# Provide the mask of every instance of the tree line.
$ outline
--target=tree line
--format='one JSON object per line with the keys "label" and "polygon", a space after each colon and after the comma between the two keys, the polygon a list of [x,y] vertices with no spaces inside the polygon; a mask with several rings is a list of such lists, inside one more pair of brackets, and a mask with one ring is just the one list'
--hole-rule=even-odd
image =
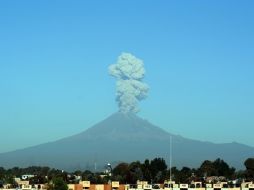
{"label": "tree line", "polygon": [[147,181],[150,183],[162,183],[166,180],[171,179],[178,183],[189,183],[192,181],[203,181],[209,176],[223,176],[222,180],[228,181],[238,179],[240,184],[243,179],[246,181],[254,181],[254,158],[248,158],[244,163],[246,169],[237,171],[234,167],[230,167],[228,163],[223,160],[219,158],[213,161],[206,160],[197,168],[182,167],[181,169],[175,168],[177,167],[168,168],[164,159],[162,158],[156,158],[151,161],[147,159],[142,163],[138,161],[130,163],[120,163],[113,169],[112,174],[112,180],[120,181],[122,183],[135,184],[137,180],[142,180]]}
{"label": "tree line", "polygon": [[78,170],[74,172],[68,172],[52,168],[46,167],[30,166],[32,167],[23,168],[15,167],[10,169],[6,169],[0,166],[0,186],[7,183],[15,185],[14,177],[20,177],[25,174],[30,174],[35,176],[29,179],[30,184],[42,184],[49,183],[53,181],[59,182],[59,178],[65,183],[78,183],[78,180],[76,176],[81,176],[83,181],[84,179],[96,184],[106,184],[109,180],[114,181],[118,181],[123,184],[135,184],[139,180],[147,181],[150,183],[163,183],[167,179],[171,179],[178,183],[189,183],[194,180],[197,181],[204,181],[207,176],[224,176],[223,180],[232,180],[236,179],[240,180],[250,181],[254,181],[254,158],[248,158],[244,163],[246,169],[238,171],[234,168],[229,166],[225,161],[219,158],[213,161],[206,160],[197,168],[182,167],[181,170],[175,167],[169,168],[163,158],[155,158],[151,160],[146,159],[144,162],[137,161],[129,163],[120,163],[113,168],[110,172],[93,172],[88,170],[82,171]]}

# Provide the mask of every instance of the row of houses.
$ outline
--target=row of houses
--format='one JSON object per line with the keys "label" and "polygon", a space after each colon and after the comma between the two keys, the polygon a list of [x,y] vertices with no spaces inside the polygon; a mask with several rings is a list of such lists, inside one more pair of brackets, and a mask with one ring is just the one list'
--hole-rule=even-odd
{"label": "row of houses", "polygon": [[[173,181],[165,181],[164,184],[150,184],[146,181],[139,181],[138,180],[136,184],[121,184],[117,181],[112,181],[111,183],[107,184],[91,184],[90,181],[81,181],[77,184],[68,184],[68,190],[254,190],[254,183],[252,182],[244,182],[242,183],[238,186],[231,183],[225,182],[221,182],[213,184],[211,183],[204,184],[201,182],[193,182],[190,184],[178,184]],[[15,188],[15,190],[47,190],[48,186],[47,184],[29,184],[29,180],[22,180],[19,178],[15,178],[16,183],[18,184],[19,188]],[[11,186],[10,184],[7,184],[0,188],[2,190],[12,190]]]}

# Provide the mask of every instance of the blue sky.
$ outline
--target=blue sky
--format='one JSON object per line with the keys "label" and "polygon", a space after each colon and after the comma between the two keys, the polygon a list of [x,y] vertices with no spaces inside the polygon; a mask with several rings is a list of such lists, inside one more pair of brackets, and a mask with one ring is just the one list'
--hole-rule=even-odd
{"label": "blue sky", "polygon": [[145,82],[149,84],[150,90],[148,98],[140,104],[141,109],[140,116],[170,132],[194,139],[219,143],[235,141],[254,146],[254,108],[254,22],[253,1],[236,1],[232,0],[216,1],[152,1],[147,0],[113,1],[8,1],[0,1],[0,127],[1,131],[0,146],[0,152],[4,152],[55,140],[81,132],[118,110],[115,100],[115,80],[108,75],[107,69],[109,65],[115,63],[118,56],[123,52],[129,52],[144,60],[146,71]]}

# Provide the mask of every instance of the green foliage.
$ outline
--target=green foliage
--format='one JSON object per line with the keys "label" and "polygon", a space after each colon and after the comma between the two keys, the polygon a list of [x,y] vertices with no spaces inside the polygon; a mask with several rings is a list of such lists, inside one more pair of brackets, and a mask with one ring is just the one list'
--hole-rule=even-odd
{"label": "green foliage", "polygon": [[216,168],[214,166],[213,162],[208,160],[205,160],[201,165],[199,169],[201,175],[205,176],[203,177],[210,176],[216,176]]}
{"label": "green foliage", "polygon": [[46,178],[44,177],[46,176],[41,175],[37,175],[29,179],[29,183],[32,184],[43,184],[48,182]]}
{"label": "green foliage", "polygon": [[[176,181],[176,183],[190,183],[191,181],[196,179],[196,174],[198,173],[196,169],[192,169],[188,167],[182,167],[181,171],[180,169],[179,171],[176,167],[172,167],[171,172],[172,170],[172,180]],[[169,171],[168,173],[168,180],[169,178]],[[196,181],[200,181],[199,179]]]}
{"label": "green foliage", "polygon": [[76,170],[73,174],[77,176],[82,176],[82,171],[78,170]]}
{"label": "green foliage", "polygon": [[142,164],[138,161],[134,162],[132,162],[129,166],[129,177],[128,181],[132,184],[136,183],[137,180],[143,180]]}
{"label": "green foliage", "polygon": [[68,187],[66,183],[62,178],[58,177],[56,179],[55,177],[52,181],[52,185],[51,183],[48,190],[68,190]]}
{"label": "green foliage", "polygon": [[229,179],[244,178],[247,180],[254,180],[254,158],[248,158],[244,163],[246,167],[246,171],[240,171],[236,172],[234,167],[230,167],[223,159],[217,159],[213,161],[206,160],[201,164],[199,168],[195,169],[184,167],[180,170],[175,167],[170,168],[172,176],[170,176],[170,169],[167,169],[166,161],[162,158],[156,158],[152,160],[146,159],[142,164],[139,160],[131,163],[119,163],[112,171],[112,176],[101,177],[99,173],[94,173],[88,170],[84,171],[76,171],[72,173],[68,173],[64,171],[55,169],[54,168],[33,166],[26,168],[21,168],[15,167],[7,170],[1,167],[0,168],[0,181],[11,184],[15,187],[14,177],[21,177],[21,175],[28,174],[35,175],[34,177],[29,179],[31,184],[39,184],[46,183],[50,184],[50,190],[55,190],[55,186],[62,189],[66,189],[66,183],[78,183],[74,175],[78,176],[82,176],[82,180],[88,180],[92,183],[99,184],[106,184],[110,180],[116,180],[123,184],[129,183],[130,184],[135,184],[139,180],[144,180],[150,183],[163,183],[163,181],[171,178],[178,183],[188,183],[193,180],[202,181],[207,176],[223,176]]}
{"label": "green foliage", "polygon": [[152,177],[154,180],[154,182],[159,183],[157,182],[162,182],[164,177],[166,173],[167,167],[165,160],[162,158],[156,158],[152,160],[150,164],[150,170]]}
{"label": "green foliage", "polygon": [[252,181],[254,180],[254,158],[247,158],[249,159],[245,160],[244,164],[246,168],[245,176],[247,180]]}
{"label": "green foliage", "polygon": [[181,183],[188,183],[189,179],[190,178],[192,174],[192,170],[191,169],[187,167],[183,167],[180,171],[179,180]]}
{"label": "green foliage", "polygon": [[143,176],[144,180],[147,181],[151,181],[152,178],[152,174],[150,170],[150,161],[147,159],[146,159],[143,164],[142,166]]}
{"label": "green foliage", "polygon": [[128,175],[129,175],[129,164],[125,163],[121,163],[117,165],[113,170],[113,180],[118,181],[121,183],[125,183],[126,180]]}
{"label": "green foliage", "polygon": [[[105,176],[103,179],[100,175],[103,175],[103,173],[94,173],[88,170],[87,170],[81,173],[81,175],[83,180],[89,181],[93,184],[107,184],[110,179],[109,176]],[[75,175],[75,172],[74,173]]]}
{"label": "green foliage", "polygon": [[249,159],[245,160],[244,164],[246,168],[246,169],[253,170],[254,170],[254,158],[247,158]]}
{"label": "green foliage", "polygon": [[0,167],[0,180],[2,181],[4,179],[4,175],[6,171],[5,170],[3,167]]}
{"label": "green foliage", "polygon": [[167,166],[165,160],[161,158],[156,158],[152,160],[151,159],[151,163],[149,160],[145,160],[144,163],[140,163],[139,161],[133,162],[129,164],[125,163],[121,163],[116,166],[113,170],[113,175],[112,179],[120,181],[121,183],[125,183],[134,184],[139,180],[143,180],[155,183],[163,182],[165,178],[167,171]]}
{"label": "green foliage", "polygon": [[199,174],[205,176],[223,176],[227,178],[228,179],[232,179],[235,175],[235,168],[229,166],[225,161],[220,159],[216,159],[216,160],[212,162],[207,160],[202,163],[199,169]]}

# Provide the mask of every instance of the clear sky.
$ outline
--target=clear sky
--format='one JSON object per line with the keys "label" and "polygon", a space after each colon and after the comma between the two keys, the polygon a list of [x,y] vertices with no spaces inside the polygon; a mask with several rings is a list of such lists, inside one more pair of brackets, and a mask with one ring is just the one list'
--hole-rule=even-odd
{"label": "clear sky", "polygon": [[129,52],[144,60],[146,71],[145,82],[149,84],[150,90],[148,98],[142,102],[140,116],[170,132],[194,139],[219,143],[234,141],[254,146],[254,1],[236,1],[232,0],[198,1],[137,0],[119,1],[65,1],[61,0],[29,1],[0,1],[0,152],[4,152],[55,140],[81,132],[118,110],[115,100],[115,80],[108,75],[108,66],[116,62],[117,57],[123,52]]}

